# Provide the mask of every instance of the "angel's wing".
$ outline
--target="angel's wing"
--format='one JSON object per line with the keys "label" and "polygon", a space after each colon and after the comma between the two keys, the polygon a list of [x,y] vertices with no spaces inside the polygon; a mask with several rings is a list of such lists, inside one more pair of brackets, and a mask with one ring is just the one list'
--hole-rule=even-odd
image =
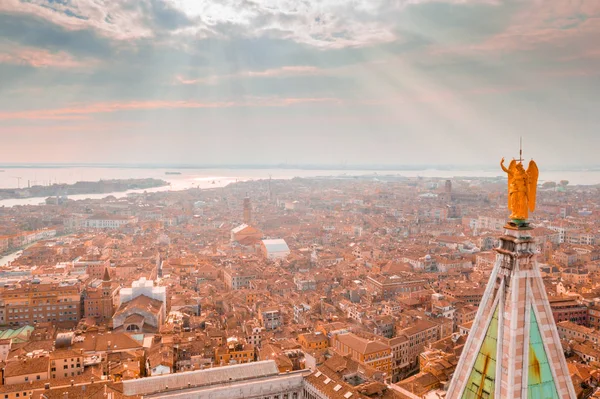
{"label": "angel's wing", "polygon": [[538,176],[539,178],[539,170],[535,162],[532,159],[529,163],[527,170],[528,180],[528,185],[527,189],[528,195],[527,197],[528,201],[528,207],[531,212],[535,210]]}

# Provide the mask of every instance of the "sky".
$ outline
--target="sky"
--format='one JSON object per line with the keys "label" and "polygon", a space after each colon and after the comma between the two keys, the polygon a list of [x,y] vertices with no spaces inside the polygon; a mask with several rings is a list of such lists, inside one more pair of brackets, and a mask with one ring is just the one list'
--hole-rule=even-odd
{"label": "sky", "polygon": [[0,163],[107,163],[392,165],[496,165],[500,158],[518,156],[519,137],[523,136],[524,156],[547,166],[596,166],[600,135],[600,0],[491,0],[0,0]]}

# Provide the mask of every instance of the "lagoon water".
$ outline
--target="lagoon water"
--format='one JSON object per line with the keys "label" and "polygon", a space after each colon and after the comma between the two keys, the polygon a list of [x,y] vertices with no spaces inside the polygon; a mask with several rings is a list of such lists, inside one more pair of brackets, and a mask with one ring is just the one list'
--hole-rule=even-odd
{"label": "lagoon water", "polygon": [[4,256],[0,256],[0,266],[4,266],[8,265],[22,254],[22,250],[19,250],[8,254]]}
{"label": "lagoon water", "polygon": [[[65,183],[70,184],[80,181],[95,181],[111,179],[150,178],[163,179],[171,184],[168,186],[144,190],[132,190],[125,192],[115,193],[72,195],[69,199],[103,198],[109,195],[121,197],[133,192],[172,191],[196,187],[201,188],[215,188],[239,181],[266,179],[290,179],[296,177],[338,176],[391,175],[410,177],[437,177],[442,178],[465,177],[495,177],[504,175],[501,170],[439,170],[435,169],[417,170],[348,170],[284,169],[194,169],[186,168],[178,169],[156,168],[83,167],[41,167],[0,168],[0,188],[26,187],[28,185],[47,185],[51,183]],[[600,171],[542,171],[543,181],[552,181],[569,180],[570,184],[580,184],[591,185],[600,183]],[[1,199],[0,206],[33,205],[42,203],[45,198]],[[182,174],[164,174],[168,171]]]}

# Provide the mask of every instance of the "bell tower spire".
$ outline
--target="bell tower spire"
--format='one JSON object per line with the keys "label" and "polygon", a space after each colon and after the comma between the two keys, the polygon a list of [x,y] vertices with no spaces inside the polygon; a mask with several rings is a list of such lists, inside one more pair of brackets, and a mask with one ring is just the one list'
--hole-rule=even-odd
{"label": "bell tower spire", "polygon": [[248,225],[251,224],[251,210],[252,212],[250,199],[247,193],[245,199],[244,197],[243,206],[243,222]]}
{"label": "bell tower spire", "polygon": [[[542,398],[547,399],[575,399],[576,396],[540,271],[536,262],[537,245],[530,233],[532,229],[526,220],[515,220],[512,216],[505,226],[504,235],[500,237],[500,244],[496,251],[496,261],[446,396],[447,399],[481,399],[485,398],[508,399]],[[509,173],[509,191],[512,188]]]}

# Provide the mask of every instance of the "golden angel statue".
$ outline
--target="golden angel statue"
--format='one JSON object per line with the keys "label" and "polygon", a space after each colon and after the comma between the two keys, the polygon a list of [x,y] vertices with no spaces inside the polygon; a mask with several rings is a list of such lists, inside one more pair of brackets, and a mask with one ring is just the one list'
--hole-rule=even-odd
{"label": "golden angel statue", "polygon": [[533,160],[530,161],[527,170],[524,169],[522,162],[514,159],[511,161],[507,169],[504,165],[504,158],[502,158],[500,165],[504,172],[508,173],[508,207],[511,211],[510,219],[523,221],[528,218],[528,211],[534,212],[535,208],[537,184],[539,172],[537,165]]}

